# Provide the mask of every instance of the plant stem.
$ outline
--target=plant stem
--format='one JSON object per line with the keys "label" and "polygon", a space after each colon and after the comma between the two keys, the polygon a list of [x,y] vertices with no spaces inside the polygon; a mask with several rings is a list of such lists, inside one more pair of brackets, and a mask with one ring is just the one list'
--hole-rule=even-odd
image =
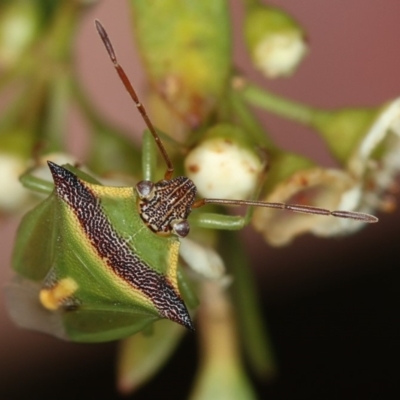
{"label": "plant stem", "polygon": [[47,35],[48,41],[47,46],[48,55],[53,62],[54,60],[64,61],[70,64],[71,58],[71,52],[74,35],[79,22],[81,15],[80,11],[82,6],[78,0],[64,0],[58,8],[56,15],[53,19],[52,24]]}
{"label": "plant stem", "polygon": [[276,366],[271,343],[263,322],[263,318],[254,281],[250,271],[250,267],[241,242],[236,232],[225,231],[221,236],[222,244],[222,251],[225,261],[230,267],[235,280],[233,286],[235,300],[236,312],[238,316],[239,327],[241,331],[241,337],[244,338],[244,346],[251,365],[257,374],[264,377],[272,377],[276,372]]}
{"label": "plant stem", "polygon": [[244,102],[240,95],[235,90],[231,90],[230,95],[230,102],[234,113],[245,130],[252,136],[255,141],[259,146],[267,148],[270,150],[276,147],[271,138],[267,134],[265,130]]}
{"label": "plant stem", "polygon": [[315,115],[319,110],[295,101],[289,100],[283,97],[274,94],[265,90],[261,89],[254,85],[248,84],[245,88],[238,91],[244,100],[249,103],[264,109],[272,113],[287,119],[289,119],[308,126],[312,123]]}

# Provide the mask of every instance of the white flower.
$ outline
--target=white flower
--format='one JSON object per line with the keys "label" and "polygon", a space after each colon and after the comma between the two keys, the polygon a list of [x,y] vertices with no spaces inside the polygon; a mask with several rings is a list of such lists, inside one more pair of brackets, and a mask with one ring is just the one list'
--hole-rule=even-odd
{"label": "white flower", "polygon": [[219,254],[211,247],[200,244],[188,238],[180,239],[181,244],[180,247],[180,255],[182,258],[190,268],[204,278],[214,280],[221,280],[225,274],[225,266],[223,261]]}
{"label": "white flower", "polygon": [[[362,211],[359,207],[362,193],[360,184],[344,171],[333,169],[311,168],[312,169],[301,170],[276,185],[272,191],[263,200],[269,202],[308,205],[331,210]],[[309,232],[322,236],[330,236],[350,233],[364,225],[360,222],[349,219],[342,219],[329,216],[322,216],[296,213],[274,209],[260,208],[256,209],[253,216],[252,223],[256,230],[262,233],[266,241],[272,245],[279,246],[287,244],[296,236]]]}

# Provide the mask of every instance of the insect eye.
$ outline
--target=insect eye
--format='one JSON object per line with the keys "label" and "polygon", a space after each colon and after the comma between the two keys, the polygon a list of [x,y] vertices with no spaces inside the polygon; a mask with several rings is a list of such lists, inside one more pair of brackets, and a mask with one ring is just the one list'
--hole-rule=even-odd
{"label": "insect eye", "polygon": [[136,190],[140,198],[141,199],[145,199],[149,200],[153,197],[154,193],[154,185],[151,181],[145,180],[138,182],[136,186]]}
{"label": "insect eye", "polygon": [[190,226],[187,220],[176,220],[172,222],[171,223],[172,232],[177,235],[177,236],[182,238],[186,237],[189,233],[190,229]]}

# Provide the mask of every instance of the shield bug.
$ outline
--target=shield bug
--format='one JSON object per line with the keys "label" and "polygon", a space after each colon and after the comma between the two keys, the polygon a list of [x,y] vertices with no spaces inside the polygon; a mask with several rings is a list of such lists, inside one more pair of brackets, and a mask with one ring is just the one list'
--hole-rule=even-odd
{"label": "shield bug", "polygon": [[[69,165],[61,166],[48,161],[54,185],[25,178],[25,185],[33,189],[48,192],[49,197],[24,216],[18,231],[12,264],[17,276],[6,291],[11,315],[21,326],[46,332],[68,340],[92,342],[120,339],[143,329],[158,319],[166,318],[193,330],[193,324],[181,293],[180,284],[182,279],[178,270],[179,240],[189,234],[189,216],[192,210],[209,204],[229,206],[234,205],[275,208],[295,212],[355,219],[367,223],[377,222],[377,218],[367,214],[345,211],[331,211],[313,206],[263,202],[255,200],[239,200],[208,198],[196,199],[196,185],[186,176],[173,177],[174,167],[159,135],[154,127],[122,67],[118,63],[113,47],[103,26],[96,20],[96,27],[115,69],[145,122],[151,135],[146,138],[154,141],[166,165],[164,178],[154,183],[150,179],[150,166],[145,164],[145,178],[134,187],[104,186],[87,174]],[[199,212],[190,222],[201,228],[239,229],[249,222],[250,213],[243,217],[231,216]]]}

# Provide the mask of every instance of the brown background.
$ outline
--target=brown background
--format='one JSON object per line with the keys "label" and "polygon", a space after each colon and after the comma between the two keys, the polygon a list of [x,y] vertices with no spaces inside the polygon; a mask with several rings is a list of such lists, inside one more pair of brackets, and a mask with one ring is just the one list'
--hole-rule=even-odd
{"label": "brown background", "polygon": [[[281,377],[269,386],[257,383],[259,392],[272,398],[339,398],[353,398],[356,393],[370,399],[395,383],[391,379],[396,373],[389,365],[399,352],[397,341],[400,332],[395,330],[398,313],[395,300],[399,283],[399,262],[400,212],[380,216],[381,222],[346,240],[325,240],[308,237],[300,238],[291,246],[281,249],[272,249],[248,228],[243,234],[252,263],[257,274],[265,308],[281,367]],[[281,94],[321,107],[335,107],[347,105],[374,106],[399,95],[400,47],[400,2],[396,0],[342,0],[332,1],[310,0],[284,0],[273,2],[289,10],[305,27],[309,35],[311,52],[294,78],[269,83],[249,65],[241,37],[241,7],[239,1],[231,1],[234,23],[236,64],[253,80]],[[35,333],[21,330],[11,324],[0,302],[0,398],[51,397],[56,389],[58,398],[90,398],[97,394],[112,396],[114,344],[96,345],[74,345]],[[104,0],[85,15],[76,43],[77,65],[85,85],[99,109],[123,127],[140,136],[143,125],[116,77],[93,27],[93,19],[99,18],[107,28],[123,64],[140,92],[144,89],[144,76],[134,49],[126,1]],[[298,151],[328,166],[334,164],[323,145],[307,130],[291,123],[258,113],[281,146]],[[195,342],[191,336],[170,368],[141,396],[157,396],[157,388],[177,388],[182,385],[182,391],[175,392],[177,398],[185,398],[195,366]],[[0,261],[1,285],[10,277],[9,262],[13,238],[17,223],[17,219],[2,219],[0,223],[1,252]],[[85,142],[81,140],[85,128],[71,109],[71,151],[84,158]],[[189,372],[182,376],[182,367]]]}

